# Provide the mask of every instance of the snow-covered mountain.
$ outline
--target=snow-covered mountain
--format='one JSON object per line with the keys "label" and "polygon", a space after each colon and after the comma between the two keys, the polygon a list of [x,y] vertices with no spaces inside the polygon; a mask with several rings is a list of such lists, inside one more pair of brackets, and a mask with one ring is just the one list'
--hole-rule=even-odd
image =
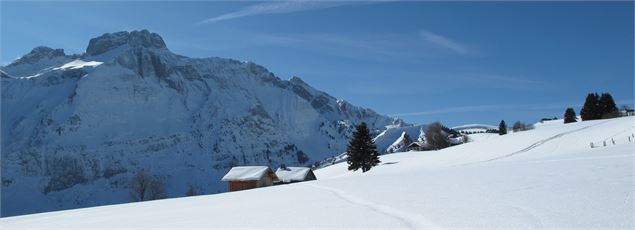
{"label": "snow-covered mountain", "polygon": [[297,77],[283,81],[263,67],[253,63],[221,58],[190,58],[172,53],[159,35],[144,30],[140,31],[110,33],[91,39],[84,54],[66,55],[63,50],[39,47],[9,65],[1,67],[2,95],[2,216],[128,202],[128,180],[141,169],[161,178],[166,185],[169,198],[183,196],[190,185],[203,193],[226,192],[226,185],[219,180],[232,165],[306,165],[343,152],[356,123],[365,122],[377,134],[389,127],[401,126],[403,122],[351,104],[313,88]]}
{"label": "snow-covered mountain", "polygon": [[391,153],[402,152],[407,151],[407,147],[413,142],[409,135],[404,131],[398,139],[389,146],[386,150],[387,153]]}
{"label": "snow-covered mountain", "polygon": [[405,147],[410,143],[405,144],[405,136],[409,136],[410,142],[425,142],[425,132],[427,129],[427,125],[403,125],[399,126],[389,127],[378,135],[373,139],[380,153],[391,153],[405,151]]}
{"label": "snow-covered mountain", "polygon": [[[635,118],[627,117],[614,119],[588,121],[564,124],[562,120],[538,126],[533,130],[503,135],[492,135],[488,138],[436,151],[395,153],[381,156],[382,163],[365,173],[348,171],[345,162],[314,171],[318,180],[229,193],[89,208],[5,218],[0,219],[3,229],[34,229],[55,227],[60,229],[125,228],[143,229],[172,228],[311,229],[634,229],[633,167],[635,151]],[[599,147],[591,148],[589,143],[594,143]],[[600,145],[607,140],[607,146]]]}

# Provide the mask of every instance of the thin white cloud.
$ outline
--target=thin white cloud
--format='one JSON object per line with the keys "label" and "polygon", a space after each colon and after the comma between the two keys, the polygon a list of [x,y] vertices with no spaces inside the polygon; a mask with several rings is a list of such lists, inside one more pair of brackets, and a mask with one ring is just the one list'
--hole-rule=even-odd
{"label": "thin white cloud", "polygon": [[420,46],[420,39],[415,33],[411,34],[389,34],[385,33],[345,34],[314,33],[298,34],[262,34],[250,32],[243,32],[242,37],[247,40],[242,44],[255,45],[270,45],[307,50],[314,52],[341,57],[361,60],[376,61],[396,60],[396,58],[404,58],[408,61],[415,61],[424,58],[435,58],[434,52],[429,52],[429,47]]}
{"label": "thin white cloud", "polygon": [[507,109],[509,106],[499,105],[480,105],[478,106],[466,106],[454,107],[432,110],[424,111],[393,114],[389,115],[392,116],[400,117],[409,116],[419,116],[439,114],[458,113],[473,112],[486,111],[490,111],[503,109]]}
{"label": "thin white cloud", "polygon": [[354,2],[345,2],[323,1],[313,1],[297,0],[295,1],[282,1],[261,3],[249,6],[245,8],[201,21],[200,24],[205,24],[234,19],[243,17],[266,14],[278,14],[321,9],[341,6],[356,3]]}
{"label": "thin white cloud", "polygon": [[522,104],[508,105],[484,105],[466,106],[452,107],[426,111],[391,114],[390,116],[398,117],[415,116],[420,116],[440,114],[453,114],[457,113],[480,112],[510,110],[514,109],[517,110],[525,110],[529,111],[542,110],[565,109],[565,108],[577,105],[577,103],[567,103],[557,104],[551,103],[553,104],[528,104],[520,105]]}
{"label": "thin white cloud", "polygon": [[460,54],[467,54],[468,52],[467,48],[463,45],[459,43],[441,35],[427,30],[420,30],[419,35],[428,43],[445,48]]}
{"label": "thin white cloud", "polygon": [[462,84],[469,87],[484,88],[493,89],[514,90],[535,91],[551,89],[555,86],[546,81],[539,80],[527,78],[521,76],[501,75],[475,74],[471,74],[466,76],[456,76],[456,80],[460,80],[465,84]]}

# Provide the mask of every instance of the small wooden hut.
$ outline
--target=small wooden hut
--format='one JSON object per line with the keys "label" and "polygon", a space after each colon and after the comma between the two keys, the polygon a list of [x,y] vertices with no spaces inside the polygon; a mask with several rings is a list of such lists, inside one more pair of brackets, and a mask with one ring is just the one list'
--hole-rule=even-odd
{"label": "small wooden hut", "polygon": [[284,184],[287,183],[301,182],[304,181],[316,180],[316,176],[310,168],[306,167],[286,167],[283,165],[275,171],[279,179],[279,182]]}
{"label": "small wooden hut", "polygon": [[237,166],[239,167],[234,167],[220,180],[227,181],[229,186],[229,191],[236,191],[269,186],[273,185],[273,182],[279,180],[275,173],[267,166]]}

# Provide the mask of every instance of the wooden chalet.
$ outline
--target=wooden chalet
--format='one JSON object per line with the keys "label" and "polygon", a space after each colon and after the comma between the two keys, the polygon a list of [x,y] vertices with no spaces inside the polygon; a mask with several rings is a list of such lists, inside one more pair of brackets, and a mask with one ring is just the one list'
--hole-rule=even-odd
{"label": "wooden chalet", "polygon": [[407,151],[424,151],[431,150],[431,149],[427,143],[417,142],[413,142],[407,146]]}
{"label": "wooden chalet", "polygon": [[286,167],[283,165],[275,171],[275,172],[279,179],[279,183],[292,183],[306,181],[315,180],[317,179],[315,175],[311,169],[307,167]]}
{"label": "wooden chalet", "polygon": [[276,174],[267,166],[240,166],[231,168],[229,172],[220,180],[227,181],[229,186],[229,191],[236,191],[269,186],[273,185],[274,181],[278,181],[279,180]]}

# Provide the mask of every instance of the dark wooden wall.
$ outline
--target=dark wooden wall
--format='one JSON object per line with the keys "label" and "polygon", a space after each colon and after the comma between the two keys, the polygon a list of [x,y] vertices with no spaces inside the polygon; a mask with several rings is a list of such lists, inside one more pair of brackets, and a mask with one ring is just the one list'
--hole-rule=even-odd
{"label": "dark wooden wall", "polygon": [[257,181],[230,181],[229,184],[229,191],[236,191],[255,188],[257,187]]}

